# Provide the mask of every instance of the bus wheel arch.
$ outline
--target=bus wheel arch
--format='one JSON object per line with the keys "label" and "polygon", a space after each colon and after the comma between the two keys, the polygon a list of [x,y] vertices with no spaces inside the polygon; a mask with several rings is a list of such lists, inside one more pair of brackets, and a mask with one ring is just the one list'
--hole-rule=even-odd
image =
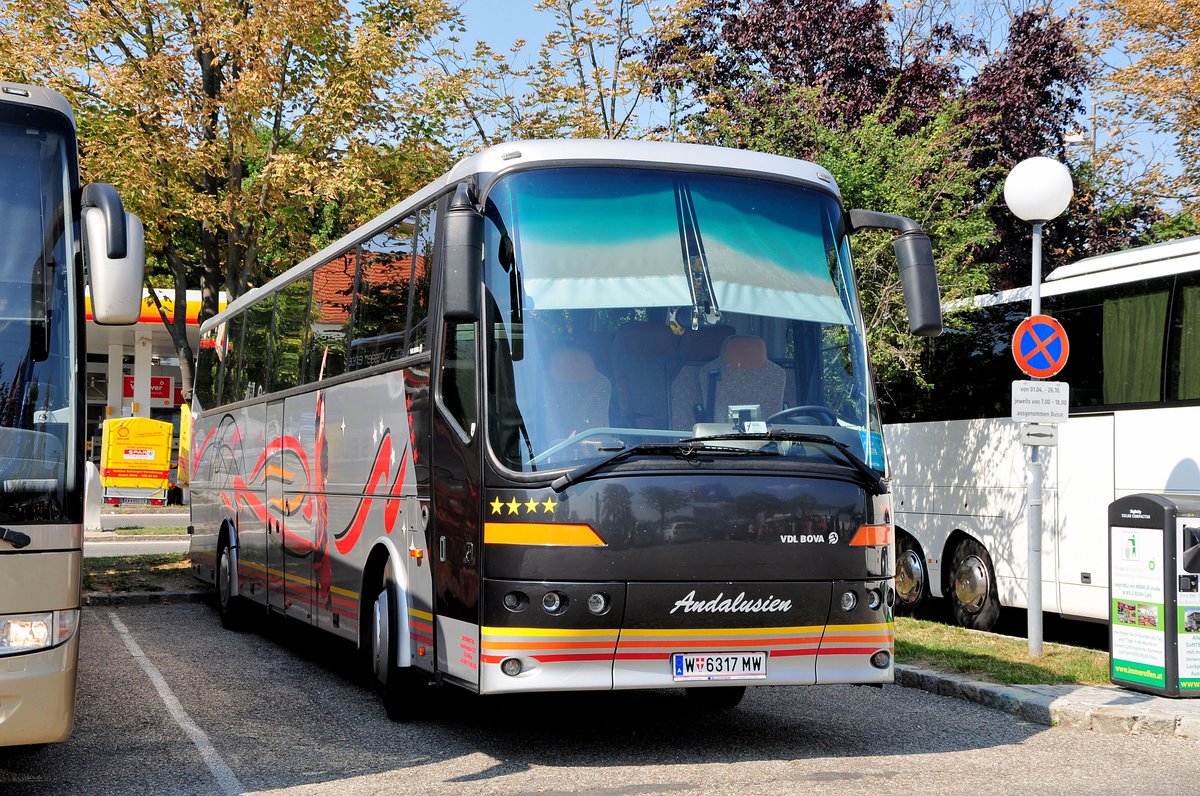
{"label": "bus wheel arch", "polygon": [[925,553],[917,540],[901,528],[897,527],[896,544],[896,613],[913,615],[925,604],[930,594],[929,572],[926,562]]}
{"label": "bus wheel arch", "polygon": [[963,627],[979,630],[991,630],[999,619],[1000,607],[995,571],[990,555],[981,541],[960,530],[956,530],[948,541],[947,552],[949,564],[943,571],[944,591],[948,597],[955,622]]}

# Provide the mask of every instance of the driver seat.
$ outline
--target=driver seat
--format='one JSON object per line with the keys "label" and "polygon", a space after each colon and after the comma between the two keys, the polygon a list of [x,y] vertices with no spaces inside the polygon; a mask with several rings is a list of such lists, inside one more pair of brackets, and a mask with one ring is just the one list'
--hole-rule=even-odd
{"label": "driver seat", "polygon": [[546,383],[545,404],[550,440],[557,441],[589,429],[608,426],[610,422],[611,382],[598,371],[590,354],[578,348],[561,348],[553,351],[546,369]]}
{"label": "driver seat", "polygon": [[719,358],[707,364],[701,371],[701,388],[705,401],[705,413],[711,422],[723,423],[728,421],[729,406],[756,405],[760,408],[760,417],[763,421],[784,409],[785,370],[768,359],[765,341],[760,336],[734,335],[724,340]]}

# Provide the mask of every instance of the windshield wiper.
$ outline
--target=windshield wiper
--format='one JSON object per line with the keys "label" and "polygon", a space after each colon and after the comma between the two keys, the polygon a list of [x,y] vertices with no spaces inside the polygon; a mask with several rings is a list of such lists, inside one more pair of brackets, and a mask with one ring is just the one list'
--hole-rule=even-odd
{"label": "windshield wiper", "polygon": [[883,475],[865,462],[852,451],[849,446],[827,435],[787,431],[779,429],[773,429],[765,432],[754,432],[712,435],[694,438],[688,441],[693,443],[713,441],[751,440],[782,441],[808,443],[831,446],[840,452],[847,463],[864,477],[873,494],[880,495],[885,494],[887,490]]}
{"label": "windshield wiper", "polygon": [[685,441],[669,443],[658,442],[637,444],[620,450],[607,457],[583,466],[552,481],[550,486],[556,493],[560,493],[571,484],[584,479],[603,468],[636,455],[671,455],[683,459],[689,459],[700,453],[729,453],[737,455],[778,455],[778,452],[744,448],[704,445],[694,445],[695,440],[690,439]]}

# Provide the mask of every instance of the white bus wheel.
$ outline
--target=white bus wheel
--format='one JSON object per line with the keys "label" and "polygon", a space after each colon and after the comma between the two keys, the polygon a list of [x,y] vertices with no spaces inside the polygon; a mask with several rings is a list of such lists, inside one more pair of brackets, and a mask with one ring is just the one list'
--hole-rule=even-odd
{"label": "white bus wheel", "polygon": [[991,630],[999,617],[1000,605],[998,599],[994,568],[986,549],[974,539],[965,539],[958,544],[950,563],[951,582],[949,592],[950,601],[956,622],[963,627],[980,630]]}
{"label": "white bus wheel", "polygon": [[925,604],[929,594],[928,572],[923,554],[917,542],[906,533],[898,533],[896,552],[896,614],[913,615]]}

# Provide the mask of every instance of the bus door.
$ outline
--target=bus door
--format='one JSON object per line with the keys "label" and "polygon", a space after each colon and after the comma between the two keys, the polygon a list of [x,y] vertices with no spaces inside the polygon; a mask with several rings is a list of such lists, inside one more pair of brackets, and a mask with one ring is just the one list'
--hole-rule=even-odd
{"label": "bus door", "polygon": [[272,564],[273,576],[278,577],[282,588],[273,590],[273,606],[288,615],[305,622],[311,621],[313,615],[312,550],[314,535],[311,525],[300,520],[288,510],[289,500],[295,498],[295,491],[304,485],[304,476],[282,442],[284,426],[284,401],[268,403],[267,414],[268,439],[278,441],[271,448],[267,468],[267,486],[266,501],[271,524],[271,547],[274,558]]}

